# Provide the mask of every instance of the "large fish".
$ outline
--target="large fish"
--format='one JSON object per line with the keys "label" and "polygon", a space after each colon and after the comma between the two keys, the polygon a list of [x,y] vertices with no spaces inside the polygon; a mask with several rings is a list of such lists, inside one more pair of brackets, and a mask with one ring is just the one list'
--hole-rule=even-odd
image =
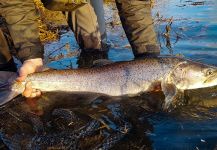
{"label": "large fish", "polygon": [[13,79],[16,77],[12,77],[5,82],[2,78],[6,76],[9,77],[12,73],[4,72],[0,72],[0,83],[2,83],[0,95],[0,105],[2,105],[9,101],[14,97],[23,92],[27,81],[31,81],[32,87],[41,90],[42,92],[55,91],[78,92],[87,92],[100,93],[112,96],[120,96],[127,95],[132,96],[142,92],[148,92],[156,90],[157,87],[161,87],[161,89],[165,95],[165,101],[164,108],[166,109],[174,102],[176,102],[177,98],[183,95],[184,90],[189,89],[194,89],[208,87],[217,85],[217,67],[207,65],[182,58],[170,57],[161,57],[157,58],[146,58],[143,60],[139,60],[127,62],[121,62],[99,67],[87,69],[63,70],[54,70],[31,74],[26,79],[24,82],[18,82]]}

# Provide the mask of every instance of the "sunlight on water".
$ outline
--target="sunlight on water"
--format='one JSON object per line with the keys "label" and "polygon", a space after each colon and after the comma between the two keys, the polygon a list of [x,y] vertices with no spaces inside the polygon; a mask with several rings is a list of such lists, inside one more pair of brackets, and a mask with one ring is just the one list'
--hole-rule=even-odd
{"label": "sunlight on water", "polygon": [[[216,19],[217,21],[216,11],[217,1],[212,0],[202,1],[189,1],[169,0],[167,1],[161,1],[157,2],[157,6],[154,10],[153,15],[157,13],[164,18],[173,18],[173,22],[171,26],[171,37],[170,39],[172,52],[175,54],[181,53],[182,54],[189,58],[203,62],[216,65],[217,63],[215,59],[217,55],[216,46],[217,48],[217,26]],[[163,37],[160,35],[160,39],[163,50],[163,54],[167,54],[169,52],[167,48]],[[157,30],[161,35],[164,32],[165,24],[168,24],[164,22],[157,25]]]}

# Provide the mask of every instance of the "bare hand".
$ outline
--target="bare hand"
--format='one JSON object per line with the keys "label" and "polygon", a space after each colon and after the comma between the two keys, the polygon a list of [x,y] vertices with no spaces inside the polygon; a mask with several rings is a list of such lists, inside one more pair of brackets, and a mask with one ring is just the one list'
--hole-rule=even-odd
{"label": "bare hand", "polygon": [[[24,61],[24,62],[19,71],[19,77],[16,79],[21,82],[25,80],[28,74],[30,74],[36,72],[40,72],[43,65],[43,62],[41,58],[37,58],[35,59],[31,59]],[[38,89],[33,89],[31,85],[31,82],[27,82],[25,88],[24,92],[22,93],[23,95],[24,96],[28,98],[32,98],[37,97],[41,95],[41,91],[37,90]]]}

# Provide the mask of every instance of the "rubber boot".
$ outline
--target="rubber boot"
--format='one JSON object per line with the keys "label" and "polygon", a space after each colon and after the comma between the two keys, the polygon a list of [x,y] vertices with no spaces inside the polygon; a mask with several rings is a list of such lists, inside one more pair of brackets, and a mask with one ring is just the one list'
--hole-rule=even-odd
{"label": "rubber boot", "polygon": [[87,68],[96,67],[109,64],[112,62],[108,60],[108,51],[102,51],[94,49],[90,49],[92,50],[82,50],[82,51],[78,59],[78,62],[77,62],[79,66],[79,68]]}

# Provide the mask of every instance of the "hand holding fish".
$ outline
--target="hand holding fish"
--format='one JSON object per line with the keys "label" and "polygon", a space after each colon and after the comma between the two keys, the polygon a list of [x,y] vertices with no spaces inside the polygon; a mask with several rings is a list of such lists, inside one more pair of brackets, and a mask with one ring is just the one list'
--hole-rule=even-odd
{"label": "hand holding fish", "polygon": [[[41,58],[37,58],[35,59],[31,59],[24,61],[23,65],[22,66],[19,71],[19,77],[16,79],[21,82],[25,80],[28,74],[34,73],[36,72],[40,72],[43,65],[43,62]],[[41,95],[41,91],[36,89],[33,89],[31,85],[31,82],[27,82],[25,86],[25,89],[23,93],[22,92],[23,96],[24,96],[28,98],[32,98],[37,97]]]}

